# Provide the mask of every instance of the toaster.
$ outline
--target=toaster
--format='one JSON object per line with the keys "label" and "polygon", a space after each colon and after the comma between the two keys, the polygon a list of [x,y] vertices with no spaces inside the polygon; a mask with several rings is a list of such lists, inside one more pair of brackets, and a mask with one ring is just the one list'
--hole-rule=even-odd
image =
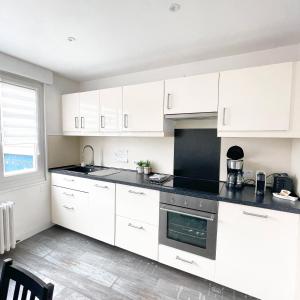
{"label": "toaster", "polygon": [[293,181],[291,177],[289,177],[287,173],[282,173],[280,174],[275,174],[274,176],[273,187],[272,192],[277,193],[279,193],[282,189],[287,190],[291,192],[293,192]]}

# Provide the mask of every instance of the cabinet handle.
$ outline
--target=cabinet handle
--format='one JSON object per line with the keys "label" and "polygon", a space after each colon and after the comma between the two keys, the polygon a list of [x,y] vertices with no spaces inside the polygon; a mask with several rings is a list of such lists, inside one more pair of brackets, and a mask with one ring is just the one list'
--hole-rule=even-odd
{"label": "cabinet handle", "polygon": [[74,182],[75,180],[74,179],[64,178],[64,181],[70,182]]}
{"label": "cabinet handle", "polygon": [[64,208],[70,210],[74,210],[74,207],[70,207],[65,205],[63,205]]}
{"label": "cabinet handle", "polygon": [[131,190],[130,190],[127,192],[134,194],[141,195],[145,195],[145,193],[143,192],[138,192]]}
{"label": "cabinet handle", "polygon": [[176,256],[176,260],[179,260],[186,263],[190,264],[194,264],[194,261],[192,260],[188,260],[184,259],[179,256]]}
{"label": "cabinet handle", "polygon": [[100,124],[101,128],[105,128],[105,117],[106,116],[102,115],[100,117]]}
{"label": "cabinet handle", "polygon": [[252,216],[266,219],[268,218],[268,215],[263,215],[254,213],[246,212],[248,211],[243,211],[243,214],[248,216]]}
{"label": "cabinet handle", "polygon": [[64,194],[65,196],[74,197],[74,194],[72,194],[64,192],[63,194]]}
{"label": "cabinet handle", "polygon": [[128,114],[124,114],[124,128],[128,128]]}
{"label": "cabinet handle", "polygon": [[103,186],[96,184],[95,183],[95,187],[104,189],[108,189],[108,186]]}
{"label": "cabinet handle", "polygon": [[168,93],[167,96],[167,109],[171,109],[172,108],[170,98],[172,94]]}
{"label": "cabinet handle", "polygon": [[225,126],[229,124],[226,122],[226,113],[228,109],[229,108],[223,107],[222,118],[222,125]]}
{"label": "cabinet handle", "polygon": [[138,226],[131,224],[133,223],[128,223],[128,226],[136,229],[142,230],[145,228],[142,226]]}
{"label": "cabinet handle", "polygon": [[79,128],[79,118],[77,117],[73,118],[75,119],[75,128]]}
{"label": "cabinet handle", "polygon": [[83,117],[81,117],[81,128],[84,129],[85,127],[85,118]]}

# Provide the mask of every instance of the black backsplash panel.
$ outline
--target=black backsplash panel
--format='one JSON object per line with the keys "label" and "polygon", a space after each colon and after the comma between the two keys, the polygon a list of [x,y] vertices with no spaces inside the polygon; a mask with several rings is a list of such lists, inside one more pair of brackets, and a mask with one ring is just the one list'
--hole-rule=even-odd
{"label": "black backsplash panel", "polygon": [[220,147],[221,139],[217,137],[217,129],[176,129],[175,132],[174,159],[174,176],[180,176],[208,180],[219,180],[220,162]]}

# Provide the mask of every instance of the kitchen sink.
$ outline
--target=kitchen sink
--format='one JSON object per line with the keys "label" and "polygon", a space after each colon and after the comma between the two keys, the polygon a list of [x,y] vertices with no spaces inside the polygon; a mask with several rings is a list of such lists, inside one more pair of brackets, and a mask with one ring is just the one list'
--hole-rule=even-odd
{"label": "kitchen sink", "polygon": [[86,174],[100,170],[101,168],[94,167],[92,166],[88,167],[88,166],[83,167],[79,166],[74,166],[76,167],[72,167],[65,169],[68,171],[77,172]]}

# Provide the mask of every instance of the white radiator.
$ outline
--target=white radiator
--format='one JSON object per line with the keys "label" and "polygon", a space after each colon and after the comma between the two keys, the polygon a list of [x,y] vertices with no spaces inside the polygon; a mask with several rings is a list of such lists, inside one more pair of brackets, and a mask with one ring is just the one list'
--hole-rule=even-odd
{"label": "white radiator", "polygon": [[6,251],[8,251],[15,248],[16,244],[14,228],[14,203],[10,201],[8,202],[0,203],[0,254],[2,254]]}

